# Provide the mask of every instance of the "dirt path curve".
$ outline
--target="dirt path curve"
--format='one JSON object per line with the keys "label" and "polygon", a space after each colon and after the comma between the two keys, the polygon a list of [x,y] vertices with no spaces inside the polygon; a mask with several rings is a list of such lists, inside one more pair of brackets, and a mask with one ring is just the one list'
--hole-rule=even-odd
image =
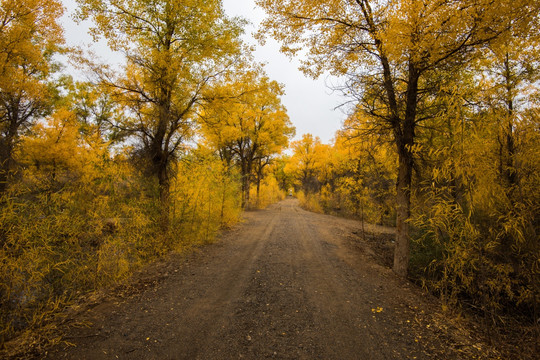
{"label": "dirt path curve", "polygon": [[454,340],[448,339],[433,323],[436,304],[413,286],[396,278],[389,269],[375,263],[367,250],[351,250],[351,241],[361,241],[353,232],[359,228],[357,222],[307,212],[299,208],[296,200],[288,199],[265,210],[246,213],[246,222],[235,230],[225,233],[219,242],[178,261],[166,278],[137,295],[100,304],[87,313],[85,320],[93,324],[87,328],[74,329],[67,340],[77,346],[60,346],[49,351],[45,358],[54,359],[215,359],[389,359],[462,358]]}

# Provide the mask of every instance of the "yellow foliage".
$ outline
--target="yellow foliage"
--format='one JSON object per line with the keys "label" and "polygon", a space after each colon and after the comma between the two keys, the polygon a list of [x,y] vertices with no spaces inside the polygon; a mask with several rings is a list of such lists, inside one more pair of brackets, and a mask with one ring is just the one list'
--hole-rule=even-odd
{"label": "yellow foliage", "polygon": [[540,291],[533,285],[540,274],[538,266],[540,255],[537,220],[540,202],[539,181],[540,162],[533,154],[540,150],[539,133],[532,130],[526,116],[516,125],[514,134],[522,146],[514,152],[514,171],[518,174],[519,182],[515,184],[510,183],[504,168],[504,154],[498,134],[500,123],[486,114],[479,114],[480,120],[474,129],[462,129],[469,133],[459,139],[463,142],[460,147],[448,143],[429,154],[432,163],[437,164],[430,169],[430,175],[422,185],[421,194],[416,200],[415,217],[413,223],[419,231],[413,242],[415,276],[423,279],[425,287],[437,293],[449,304],[459,306],[463,298],[492,319],[498,319],[498,315],[511,308],[532,309],[540,298]]}
{"label": "yellow foliage", "polygon": [[234,170],[230,169],[220,160],[210,155],[199,158],[195,155],[178,164],[177,175],[171,187],[172,224],[171,235],[176,245],[172,246],[177,250],[194,245],[212,241],[219,229],[233,225],[238,221],[241,213],[240,194],[238,175]]}
{"label": "yellow foliage", "polygon": [[159,206],[149,192],[148,184],[122,156],[111,158],[107,153],[105,145],[79,132],[71,112],[60,110],[46,122],[35,129],[35,136],[25,138],[20,151],[20,161],[27,166],[21,174],[22,180],[3,197],[0,212],[0,231],[3,235],[0,246],[0,338],[8,339],[24,330],[36,329],[59,315],[61,310],[79,296],[123,280],[144,264],[173,250],[181,251],[193,246],[213,240],[217,231],[238,221],[241,212],[238,175],[212,156],[191,155],[178,164],[178,176],[173,181],[171,221],[171,230],[164,234],[158,224]]}
{"label": "yellow foliage", "polygon": [[43,123],[38,123],[32,130],[32,135],[23,137],[23,142],[20,148],[19,161],[25,163],[27,167],[32,167],[35,171],[27,173],[35,177],[41,174],[47,174],[51,176],[53,181],[61,182],[88,175],[95,176],[95,171],[100,171],[96,165],[108,157],[107,144],[100,138],[96,136],[81,136],[81,127],[74,113],[64,108],[60,108]]}
{"label": "yellow foliage", "polygon": [[315,194],[305,193],[301,190],[296,193],[296,196],[299,201],[301,207],[307,210],[317,213],[322,213],[324,212],[322,206],[321,208],[320,202]]}
{"label": "yellow foliage", "polygon": [[[226,18],[219,0],[174,0],[156,3],[152,0],[79,0],[78,19],[94,19],[93,35],[105,37],[112,48],[129,54],[124,73],[118,76],[103,66],[93,68],[103,81],[99,89],[86,84],[75,84],[63,98],[63,89],[51,90],[52,55],[62,51],[61,4],[53,0],[3,0],[0,5],[0,313],[0,343],[28,329],[35,329],[57,316],[74,298],[121,281],[142,265],[172,251],[181,251],[213,240],[220,229],[232,226],[240,217],[242,205],[264,207],[284,198],[284,190],[294,189],[302,207],[315,212],[338,213],[392,226],[395,215],[396,181],[401,198],[400,228],[415,227],[398,239],[413,240],[414,276],[452,305],[464,299],[493,318],[503,310],[521,308],[533,313],[540,299],[539,285],[540,143],[539,131],[538,8],[533,0],[505,0],[492,7],[492,0],[436,1],[342,1],[256,0],[268,13],[258,37],[266,30],[283,43],[283,50],[290,54],[308,50],[301,69],[315,77],[326,71],[348,77],[346,93],[360,100],[331,145],[307,133],[291,144],[292,156],[275,159],[286,147],[294,131],[281,100],[283,86],[267,77],[261,67],[242,59],[241,20]],[[105,132],[113,138],[136,137],[141,142],[109,144]],[[204,142],[194,150],[188,141],[194,139]],[[412,221],[408,221],[410,197],[414,205]],[[133,164],[143,158],[146,172]]]}
{"label": "yellow foliage", "polygon": [[205,107],[201,126],[207,145],[215,150],[228,165],[236,164],[242,177],[242,203],[244,207],[248,207],[254,203],[250,199],[251,181],[254,174],[259,181],[262,179],[264,168],[271,163],[271,158],[280,153],[288,144],[289,139],[294,133],[294,128],[291,124],[280,97],[283,93],[283,86],[275,81],[271,81],[260,68],[255,68],[235,77],[229,82],[218,85],[211,90],[213,99]]}
{"label": "yellow foliage", "polygon": [[17,94],[29,100],[39,99],[40,102],[47,95],[46,84],[42,81],[50,71],[49,55],[54,52],[59,50],[59,46],[64,42],[62,29],[57,22],[63,12],[61,3],[53,0],[3,0],[0,5],[0,17],[2,21],[0,25],[0,88],[3,95],[13,95]]}
{"label": "yellow foliage", "polygon": [[293,153],[285,169],[285,171],[293,174],[297,180],[297,185],[301,187],[306,193],[319,191],[321,182],[327,164],[325,155],[328,150],[328,146],[323,144],[319,137],[314,137],[310,134],[304,134],[300,140],[292,141],[291,146]]}
{"label": "yellow foliage", "polygon": [[395,164],[393,153],[366,138],[361,138],[353,127],[359,125],[352,122],[360,120],[353,115],[345,125],[351,128],[338,132],[334,145],[321,144],[319,139],[308,134],[303,136],[301,140],[293,142],[292,147],[294,152],[283,168],[284,176],[290,176],[294,178],[296,187],[303,190],[298,197],[302,206],[309,210],[355,217],[374,223],[392,224],[394,216],[393,205],[394,187],[395,181],[392,175]]}
{"label": "yellow foliage", "polygon": [[250,197],[251,201],[255,203],[255,207],[260,209],[265,208],[269,205],[275,203],[284,199],[285,195],[284,191],[280,188],[274,176],[267,176],[261,183],[260,188],[258,194],[257,191],[256,186],[252,186],[250,192],[251,192]]}
{"label": "yellow foliage", "polygon": [[[145,200],[133,184],[129,168],[126,164],[104,161],[99,164],[92,164],[85,168],[86,173],[50,190],[50,183],[38,181],[26,181],[24,186],[17,186],[3,197],[3,206],[0,210],[1,230],[4,235],[0,252],[1,281],[3,285],[0,295],[1,309],[2,338],[9,338],[24,329],[38,327],[58,314],[59,310],[76,296],[112,283],[124,277],[142,263],[147,254],[142,253],[144,240],[149,234],[149,220],[144,213]],[[89,167],[99,166],[99,171],[90,171]],[[39,175],[28,178],[39,179]]]}
{"label": "yellow foliage", "polygon": [[4,192],[10,183],[15,170],[14,152],[22,132],[26,131],[39,117],[48,112],[52,102],[53,92],[48,83],[51,73],[55,68],[51,63],[51,57],[60,51],[60,47],[64,40],[61,28],[57,22],[63,11],[60,3],[53,0],[2,0],[0,4],[0,58],[0,125],[0,193]]}

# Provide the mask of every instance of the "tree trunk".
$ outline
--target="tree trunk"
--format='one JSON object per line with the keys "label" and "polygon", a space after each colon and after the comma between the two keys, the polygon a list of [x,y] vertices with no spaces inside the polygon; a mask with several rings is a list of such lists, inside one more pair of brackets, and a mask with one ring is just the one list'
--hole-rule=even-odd
{"label": "tree trunk", "polygon": [[247,206],[249,202],[249,180],[247,170],[247,163],[245,159],[241,159],[241,183],[242,209],[246,209]]}
{"label": "tree trunk", "polygon": [[403,122],[394,128],[394,132],[398,153],[398,173],[396,199],[396,232],[393,270],[399,277],[406,277],[408,272],[408,266],[410,255],[410,245],[409,226],[408,221],[410,217],[411,193],[413,162],[413,151],[415,132],[415,125],[417,108],[418,86],[419,73],[412,61],[409,65],[409,70],[406,97],[406,107]]}
{"label": "tree trunk", "polygon": [[389,60],[386,55],[374,21],[369,3],[357,1],[361,7],[367,21],[378,51],[383,73],[383,85],[386,95],[390,112],[388,122],[393,127],[394,141],[397,147],[399,161],[398,172],[396,202],[396,230],[393,271],[400,277],[406,277],[408,272],[409,252],[409,226],[407,222],[410,216],[410,190],[413,164],[412,149],[414,142],[414,130],[417,107],[418,79],[420,75],[412,61],[409,62],[409,70],[406,97],[406,106],[404,119],[400,116],[397,96]]}
{"label": "tree trunk", "polygon": [[221,201],[220,218],[220,223],[222,227],[224,224],[224,214],[226,199],[226,186],[224,183],[223,188]]}
{"label": "tree trunk", "polygon": [[409,225],[407,221],[410,217],[410,189],[412,176],[412,160],[409,156],[399,153],[399,162],[396,201],[396,231],[393,270],[399,277],[407,277],[409,259],[410,255],[409,248],[410,243],[409,234]]}
{"label": "tree trunk", "polygon": [[7,189],[8,185],[8,183],[9,175],[11,171],[11,167],[10,165],[11,161],[10,157],[6,157],[4,154],[4,151],[1,151],[2,155],[0,157],[0,195],[4,194]]}
{"label": "tree trunk", "polygon": [[250,160],[247,156],[244,158],[241,157],[241,164],[242,186],[242,208],[245,209],[249,208],[250,197],[250,193],[251,177],[253,166],[252,160]]}
{"label": "tree trunk", "polygon": [[407,277],[410,252],[409,246],[410,242],[408,221],[410,217],[411,189],[413,162],[413,148],[415,135],[414,131],[416,118],[418,97],[418,83],[421,72],[413,60],[409,58],[405,110],[404,116],[400,115],[398,100],[395,87],[396,83],[392,74],[390,62],[386,55],[382,40],[379,36],[379,31],[373,17],[373,13],[369,2],[357,0],[362,10],[377,49],[382,70],[383,80],[383,86],[386,92],[387,102],[390,112],[388,121],[393,130],[395,143],[397,147],[399,164],[398,171],[396,202],[396,232],[393,270],[398,276]]}
{"label": "tree trunk", "polygon": [[[158,114],[156,131],[150,145],[150,150],[152,165],[152,170],[158,181],[158,189],[160,205],[160,215],[159,220],[162,231],[166,233],[169,229],[170,203],[170,181],[168,172],[170,159],[169,148],[167,137],[168,126],[170,121],[171,92],[167,84],[161,84],[160,94],[160,98],[158,106]],[[164,69],[164,74],[168,73]]]}
{"label": "tree trunk", "polygon": [[246,209],[249,207],[250,195],[250,174],[243,174],[242,187],[243,198],[242,203],[242,208]]}
{"label": "tree trunk", "polygon": [[158,170],[158,184],[159,188],[160,210],[160,225],[162,230],[166,232],[169,228],[170,216],[170,183],[166,164],[163,164]]}
{"label": "tree trunk", "polygon": [[14,147],[17,131],[18,133],[17,120],[11,120],[9,126],[8,133],[0,138],[0,196],[4,194],[7,190],[10,178],[15,167],[15,163],[13,157]]}
{"label": "tree trunk", "polygon": [[256,195],[257,199],[256,198],[257,206],[258,207],[260,203],[260,189],[261,177],[259,174],[257,177],[256,191]]}
{"label": "tree trunk", "polygon": [[505,71],[507,96],[506,102],[507,108],[507,120],[505,132],[506,138],[506,146],[507,150],[505,168],[505,173],[508,184],[512,187],[516,186],[518,181],[515,166],[515,151],[516,153],[513,128],[514,128],[514,107],[513,94],[512,73],[507,54],[505,63],[506,73]]}

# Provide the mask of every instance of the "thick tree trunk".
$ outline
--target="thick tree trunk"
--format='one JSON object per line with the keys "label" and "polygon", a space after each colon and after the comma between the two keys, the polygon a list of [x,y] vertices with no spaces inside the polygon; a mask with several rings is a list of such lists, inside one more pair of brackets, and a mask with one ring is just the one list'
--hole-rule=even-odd
{"label": "thick tree trunk", "polygon": [[169,227],[170,203],[170,181],[168,172],[169,158],[167,151],[162,150],[163,139],[165,131],[159,131],[154,139],[154,141],[150,150],[152,157],[151,156],[152,168],[152,174],[158,180],[158,192],[160,208],[159,225],[164,232],[168,231]]}
{"label": "thick tree trunk", "polygon": [[414,141],[414,130],[417,107],[418,83],[419,73],[412,62],[409,63],[409,69],[406,99],[406,106],[404,118],[400,116],[397,96],[389,60],[386,56],[373,19],[369,2],[356,1],[361,7],[368,24],[378,50],[383,72],[383,86],[385,90],[390,111],[389,122],[393,129],[395,143],[397,147],[399,160],[398,171],[396,205],[396,230],[393,271],[399,276],[407,277],[409,258],[409,229],[408,220],[410,216],[410,195],[413,163],[412,148]]}
{"label": "thick tree trunk", "polygon": [[169,231],[170,213],[170,181],[168,172],[170,159],[169,146],[167,135],[168,128],[170,121],[171,91],[166,84],[161,87],[161,94],[158,106],[158,114],[156,131],[151,142],[150,151],[153,175],[157,177],[158,183],[158,189],[160,208],[159,224],[163,232]]}
{"label": "thick tree trunk", "polygon": [[399,154],[399,161],[396,201],[396,232],[393,270],[398,276],[405,277],[407,276],[410,253],[409,249],[410,245],[408,218],[410,218],[410,199],[411,195],[410,191],[412,175],[412,160],[406,154]]}
{"label": "thick tree trunk", "polygon": [[399,276],[407,277],[410,250],[409,225],[411,197],[411,188],[413,164],[413,150],[418,97],[418,83],[421,72],[411,58],[409,60],[405,110],[404,117],[400,114],[394,79],[392,73],[390,63],[388,59],[376,24],[373,17],[373,13],[369,2],[357,0],[357,4],[361,7],[364,16],[368,24],[369,30],[374,39],[382,69],[383,81],[383,86],[385,90],[390,112],[388,121],[393,129],[395,143],[397,147],[399,164],[398,171],[396,205],[396,234],[393,271]]}
{"label": "thick tree trunk", "polygon": [[408,221],[410,217],[412,173],[413,167],[413,150],[415,134],[415,125],[417,108],[418,86],[419,74],[413,63],[409,63],[409,77],[407,86],[405,115],[402,124],[394,128],[394,132],[398,153],[398,174],[396,194],[396,233],[393,271],[400,277],[407,277],[408,269],[410,254],[410,243],[409,226]]}

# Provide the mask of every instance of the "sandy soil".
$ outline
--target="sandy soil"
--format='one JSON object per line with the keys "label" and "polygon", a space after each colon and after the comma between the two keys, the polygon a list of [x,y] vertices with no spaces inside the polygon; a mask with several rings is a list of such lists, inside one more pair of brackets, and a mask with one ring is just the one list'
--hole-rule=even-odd
{"label": "sandy soil", "polygon": [[224,233],[219,241],[187,256],[176,256],[160,266],[151,267],[138,278],[144,290],[111,297],[82,314],[77,315],[77,323],[89,324],[84,327],[71,327],[65,340],[73,345],[60,345],[37,357],[50,359],[339,359],[455,359],[488,357],[485,345],[474,339],[467,330],[450,325],[437,301],[409,283],[397,278],[385,264],[380,253],[386,249],[373,245],[377,236],[391,236],[392,229],[366,225],[371,241],[364,241],[359,222],[303,211],[295,199],[288,199],[265,210],[246,212],[244,223],[233,230]]}

